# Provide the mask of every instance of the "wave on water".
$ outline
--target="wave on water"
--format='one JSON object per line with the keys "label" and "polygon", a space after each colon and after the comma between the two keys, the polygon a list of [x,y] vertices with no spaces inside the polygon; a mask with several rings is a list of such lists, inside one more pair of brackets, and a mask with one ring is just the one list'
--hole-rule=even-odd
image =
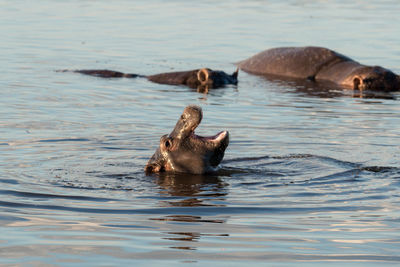
{"label": "wave on water", "polygon": [[[389,182],[378,184],[374,183],[374,192],[369,196],[352,196],[353,199],[382,199],[386,198],[379,191],[384,192],[391,182],[399,183],[400,169],[395,167],[375,166],[365,166],[361,164],[343,161],[332,158],[306,154],[298,154],[285,156],[268,156],[239,158],[226,160],[219,171],[210,175],[196,175],[173,173],[163,173],[146,176],[143,171],[128,172],[129,164],[122,164],[126,172],[117,173],[108,171],[107,167],[100,170],[77,170],[71,171],[60,169],[53,171],[54,178],[49,185],[65,189],[63,194],[24,191],[13,189],[6,189],[0,190],[0,195],[3,196],[0,206],[9,208],[49,210],[87,213],[110,214],[158,214],[163,215],[174,214],[193,215],[192,207],[196,207],[196,214],[209,215],[218,214],[290,213],[308,213],[320,211],[322,207],[291,207],[275,206],[267,204],[263,207],[248,205],[245,200],[240,206],[229,206],[225,205],[231,193],[229,188],[237,188],[239,192],[255,189],[258,195],[263,193],[262,188],[268,188],[294,186],[293,190],[277,191],[276,195],[270,195],[271,199],[283,194],[289,194],[293,198],[317,198],[327,194],[334,188],[342,191],[334,193],[349,196],[361,191],[368,187],[371,192],[371,181],[375,179],[396,178]],[[325,205],[322,210],[327,211],[376,210],[380,208],[369,205]],[[132,191],[132,199],[149,201],[138,208],[126,208],[128,200],[124,198],[124,192]],[[119,203],[121,208],[108,208],[108,203]],[[308,191],[303,188],[318,188],[318,191]],[[80,202],[79,206],[71,206],[75,201]],[[0,180],[1,184],[7,184],[8,180]],[[260,198],[260,203],[266,200]],[[154,200],[157,204],[154,208]],[[385,188],[379,189],[380,185]],[[99,206],[103,203],[104,207]]]}
{"label": "wave on water", "polygon": [[348,174],[364,172],[377,173],[390,173],[394,174],[400,172],[400,168],[391,166],[365,166],[364,164],[340,160],[334,158],[309,154],[293,154],[284,156],[271,156],[249,157],[229,159],[223,162],[223,167],[219,170],[218,174],[230,176],[243,176],[257,174],[265,176],[280,177],[295,177],[297,182],[302,177],[307,178],[303,181],[308,181],[314,179],[323,180],[327,180]]}

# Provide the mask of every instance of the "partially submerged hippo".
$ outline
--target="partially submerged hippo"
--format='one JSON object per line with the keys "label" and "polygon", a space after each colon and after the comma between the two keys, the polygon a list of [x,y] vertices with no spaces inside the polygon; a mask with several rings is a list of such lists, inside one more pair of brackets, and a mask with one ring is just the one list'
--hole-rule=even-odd
{"label": "partially submerged hippo", "polygon": [[229,143],[229,132],[223,131],[214,136],[208,137],[197,136],[194,131],[200,123],[202,119],[202,109],[198,106],[191,105],[186,107],[172,132],[168,135],[161,136],[160,144],[156,151],[148,162],[145,168],[146,173],[170,171],[175,172],[180,172],[197,174],[201,174],[214,171],[223,158],[225,150]]}
{"label": "partially submerged hippo", "polygon": [[363,65],[343,55],[329,49],[320,47],[283,47],[266,50],[238,63],[238,67],[244,71],[255,74],[262,75],[274,75],[313,80],[315,81],[322,80],[333,82],[342,86],[357,90],[400,91],[400,76],[385,68],[378,66],[369,66]]}
{"label": "partially submerged hippo", "polygon": [[128,74],[116,71],[108,70],[74,70],[74,72],[105,78],[135,78],[139,77],[146,78],[150,81],[157,83],[163,84],[174,85],[185,85],[191,88],[199,89],[199,91],[205,91],[211,88],[218,88],[230,84],[236,85],[238,81],[237,79],[238,75],[238,69],[231,75],[219,70],[213,70],[205,68],[195,70],[176,72],[171,72],[152,75],[148,76],[136,74]]}

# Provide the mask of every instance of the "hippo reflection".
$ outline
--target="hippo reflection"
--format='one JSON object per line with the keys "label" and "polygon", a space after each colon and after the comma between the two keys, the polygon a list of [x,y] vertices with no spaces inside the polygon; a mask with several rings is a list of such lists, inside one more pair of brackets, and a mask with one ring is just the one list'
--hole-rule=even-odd
{"label": "hippo reflection", "polygon": [[225,150],[229,143],[229,132],[223,131],[214,136],[208,137],[203,137],[195,134],[194,131],[198,126],[202,119],[202,110],[199,106],[191,105],[185,108],[173,131],[168,135],[161,136],[159,147],[148,162],[145,168],[146,173],[159,172],[178,172],[198,174],[208,173],[214,171],[223,158]]}
{"label": "hippo reflection", "polygon": [[[135,78],[139,77],[146,78],[150,81],[161,84],[174,85],[185,85],[191,88],[197,89],[200,91],[206,91],[211,88],[219,88],[229,84],[236,85],[238,82],[238,68],[234,73],[230,75],[222,71],[216,70],[212,70],[208,68],[203,68],[194,70],[177,72],[170,72],[146,76],[137,74],[130,74],[109,70],[74,70],[73,72],[104,78]],[[69,70],[63,70],[64,72]]]}
{"label": "hippo reflection", "polygon": [[276,75],[294,78],[307,79],[315,81],[329,81],[354,90],[374,90],[387,92],[400,90],[400,76],[385,68],[378,66],[367,66],[359,63],[347,57],[329,49],[320,47],[285,47],[266,50],[238,63],[239,68],[250,73],[262,75]]}

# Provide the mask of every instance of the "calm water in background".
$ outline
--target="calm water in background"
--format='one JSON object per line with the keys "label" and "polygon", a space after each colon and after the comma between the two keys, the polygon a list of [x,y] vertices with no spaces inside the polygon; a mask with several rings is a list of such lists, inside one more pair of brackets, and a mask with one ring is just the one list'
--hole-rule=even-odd
{"label": "calm water in background", "polygon": [[[400,74],[400,4],[396,1],[167,1],[0,1],[0,88],[0,265],[128,265],[134,263],[153,265],[227,265],[257,264],[262,265],[400,265],[400,136],[400,94],[371,98],[354,97],[350,91],[314,89],[312,85],[268,80],[241,72],[239,86],[215,90],[203,95],[185,87],[154,84],[142,79],[104,79],[54,71],[60,69],[105,68],[144,74],[208,67],[233,72],[235,63],[265,49],[280,46],[318,45],[331,48],[366,64],[380,64]],[[171,131],[184,108],[188,103],[202,106],[205,118],[196,133],[210,136],[221,130],[230,130],[231,142],[219,172],[213,176],[168,175],[145,176],[143,167],[158,145],[160,136]]]}

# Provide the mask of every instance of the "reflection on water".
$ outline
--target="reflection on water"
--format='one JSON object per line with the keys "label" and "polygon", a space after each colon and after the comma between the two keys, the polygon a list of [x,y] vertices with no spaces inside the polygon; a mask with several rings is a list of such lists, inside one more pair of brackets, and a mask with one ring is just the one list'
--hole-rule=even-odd
{"label": "reflection on water", "polygon": [[217,175],[198,175],[175,173],[162,173],[153,175],[157,177],[156,182],[162,190],[159,192],[162,194],[167,194],[175,198],[168,197],[169,201],[163,201],[164,204],[168,206],[180,206],[184,207],[197,206],[219,206],[224,204],[217,204],[225,201],[224,197],[228,194],[225,188],[228,185],[220,179]]}
{"label": "reflection on water", "polygon": [[[27,1],[9,2],[0,9],[2,40],[0,46],[5,64],[1,64],[0,137],[0,265],[69,265],[96,266],[100,264],[112,266],[198,264],[241,266],[246,264],[295,265],[349,264],[361,266],[383,264],[398,265],[400,237],[400,179],[399,162],[400,124],[398,95],[373,95],[341,89],[329,84],[254,76],[240,71],[238,85],[215,90],[206,87],[202,92],[182,86],[168,86],[151,83],[144,79],[104,79],[54,72],[58,69],[111,69],[148,74],[206,67],[234,72],[234,63],[271,47],[313,45],[331,48],[368,65],[380,64],[399,73],[398,54],[400,9],[397,1],[229,1],[211,2],[159,1],[154,2],[64,1],[31,2]],[[219,170],[214,175],[156,174],[147,177],[142,169],[159,144],[159,138],[174,126],[184,107],[190,104],[201,105],[204,113],[203,122],[195,132],[205,136],[226,128],[230,133],[231,141]]]}

